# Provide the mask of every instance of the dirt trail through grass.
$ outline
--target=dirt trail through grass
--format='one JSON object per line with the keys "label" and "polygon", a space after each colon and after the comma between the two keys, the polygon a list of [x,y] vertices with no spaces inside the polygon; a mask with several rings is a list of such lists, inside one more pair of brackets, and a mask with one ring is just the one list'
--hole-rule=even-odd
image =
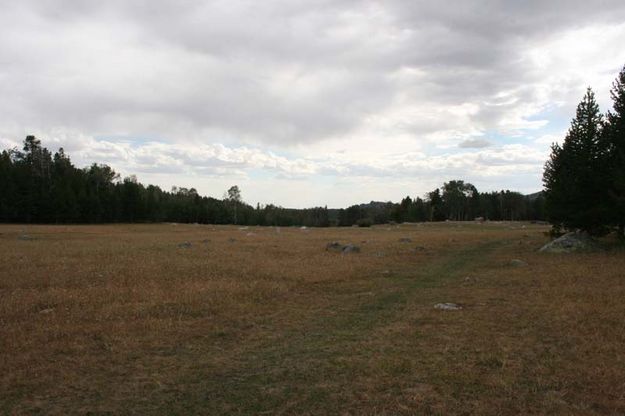
{"label": "dirt trail through grass", "polygon": [[[214,413],[250,414],[267,413],[327,414],[358,411],[353,406],[355,399],[365,404],[369,395],[392,394],[392,390],[380,392],[388,387],[383,383],[376,386],[368,382],[380,377],[380,371],[395,380],[408,375],[398,354],[404,353],[395,348],[393,341],[377,333],[380,329],[404,325],[406,317],[402,313],[409,302],[431,309],[431,291],[464,275],[486,259],[488,255],[502,241],[490,241],[479,245],[454,249],[418,270],[402,270],[378,281],[374,290],[360,293],[343,289],[343,294],[334,299],[330,313],[323,316],[312,316],[298,328],[277,334],[268,342],[243,347],[221,368],[213,368],[205,374],[200,368],[177,381],[178,385],[193,384],[196,388],[187,390],[172,403],[167,411],[183,413],[200,403]],[[333,287],[325,287],[323,291],[332,291]],[[386,410],[383,405],[378,411]]]}

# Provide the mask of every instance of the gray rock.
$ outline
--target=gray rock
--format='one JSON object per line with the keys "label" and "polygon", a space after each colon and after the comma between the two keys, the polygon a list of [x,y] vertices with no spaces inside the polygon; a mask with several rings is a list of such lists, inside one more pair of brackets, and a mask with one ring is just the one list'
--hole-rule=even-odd
{"label": "gray rock", "polygon": [[31,236],[26,234],[23,234],[19,236],[18,239],[22,241],[30,241],[35,240],[35,238]]}
{"label": "gray rock", "polygon": [[399,242],[404,243],[409,243],[413,241],[409,238],[401,238],[400,237]]}
{"label": "gray rock", "polygon": [[543,246],[539,251],[541,252],[564,253],[587,250],[591,250],[597,248],[596,242],[585,232],[570,232],[558,238]]}
{"label": "gray rock", "polygon": [[326,251],[339,252],[343,254],[356,253],[360,252],[360,247],[357,246],[352,244],[343,245],[338,242],[334,242],[328,243],[326,246]]}
{"label": "gray rock", "polygon": [[192,245],[189,241],[178,244],[178,248],[191,248],[192,246]]}
{"label": "gray rock", "polygon": [[514,267],[524,267],[528,265],[528,263],[522,260],[518,259],[514,259],[510,261],[510,265]]}
{"label": "gray rock", "polygon": [[339,242],[333,241],[335,242],[328,243],[326,246],[326,251],[330,251],[341,252],[343,249],[343,244],[342,246]]}
{"label": "gray rock", "polygon": [[352,244],[348,244],[343,247],[342,252],[344,254],[354,253],[358,253],[360,252],[360,248],[357,246]]}
{"label": "gray rock", "polygon": [[460,305],[452,303],[439,303],[435,305],[434,306],[435,309],[444,310],[460,310],[463,308]]}
{"label": "gray rock", "polygon": [[417,252],[427,251],[426,247],[422,246],[417,246],[413,249]]}

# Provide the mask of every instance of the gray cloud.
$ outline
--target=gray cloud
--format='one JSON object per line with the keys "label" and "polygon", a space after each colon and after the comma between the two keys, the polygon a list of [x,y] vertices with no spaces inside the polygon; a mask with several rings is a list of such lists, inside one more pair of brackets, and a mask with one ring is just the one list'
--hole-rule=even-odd
{"label": "gray cloud", "polygon": [[492,145],[492,143],[487,140],[483,139],[469,139],[463,141],[458,144],[458,147],[463,148],[484,148]]}
{"label": "gray cloud", "polygon": [[[532,98],[531,65],[518,54],[530,41],[579,25],[581,15],[584,23],[621,22],[625,17],[623,2],[607,2],[600,9],[585,2],[463,2],[452,7],[435,6],[430,2],[392,2],[316,1],[295,4],[286,1],[181,2],[168,0],[129,2],[21,2],[6,6],[2,26],[6,35],[0,43],[0,54],[8,65],[3,72],[0,93],[16,99],[2,106],[4,116],[27,125],[71,126],[98,133],[166,134],[175,138],[200,130],[219,130],[238,140],[286,144],[316,141],[345,134],[358,128],[368,115],[389,109],[401,93],[413,101],[441,105],[465,101],[484,102],[499,92],[530,82],[528,90],[519,92],[518,99]],[[494,108],[483,104],[473,119],[485,129],[492,127],[512,105]],[[438,129],[437,124],[415,119],[406,128],[415,135]],[[397,80],[392,75],[406,68],[413,68],[423,73],[419,77]]]}
{"label": "gray cloud", "polygon": [[[240,176],[247,169],[273,169],[284,177],[301,177],[312,173],[357,176],[398,174],[415,175],[415,170],[394,167],[396,151],[424,153],[415,169],[434,169],[441,149],[476,148],[485,153],[501,145],[495,138],[543,137],[555,131],[538,131],[557,118],[559,132],[587,84],[605,89],[625,61],[625,2],[612,0],[602,1],[600,7],[588,1],[468,1],[442,6],[429,1],[283,0],[268,1],[112,0],[104,2],[59,0],[49,1],[24,0],[19,2],[4,2],[0,16],[0,137],[1,143],[18,142],[27,133],[40,132],[45,142],[64,145],[68,151],[100,158],[138,171]],[[476,166],[486,172],[502,172],[502,165],[518,166],[509,159],[490,157],[483,153],[480,165],[452,164],[452,153],[439,165],[466,173]],[[142,138],[154,144],[136,149],[125,145],[122,138]],[[334,164],[327,154],[346,148],[345,160]],[[220,146],[233,151],[227,155],[207,152]],[[252,159],[245,159],[243,149],[258,149]],[[532,141],[535,152],[547,147],[542,141]],[[272,159],[272,155],[293,152],[291,156]],[[200,152],[187,152],[191,146],[199,146]],[[370,145],[367,156],[359,151]],[[111,137],[97,142],[93,137]],[[603,51],[596,52],[599,40]]]}

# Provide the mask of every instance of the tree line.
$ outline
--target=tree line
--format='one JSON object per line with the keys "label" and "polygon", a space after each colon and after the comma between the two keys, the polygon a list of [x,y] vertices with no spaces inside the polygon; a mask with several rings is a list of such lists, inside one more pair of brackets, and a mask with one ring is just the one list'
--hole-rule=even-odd
{"label": "tree line", "polygon": [[270,204],[252,206],[242,201],[240,188],[232,186],[221,199],[200,196],[195,188],[173,187],[170,192],[153,185],[143,185],[132,175],[123,179],[109,166],[95,163],[83,169],[75,167],[62,148],[53,154],[34,136],[28,136],[24,141],[22,150],[14,149],[4,150],[0,155],[0,221],[26,223],[102,223],[125,222],[167,222],[291,226],[348,226],[411,221],[473,220],[477,217],[494,220],[539,220],[544,218],[543,198],[540,194],[531,196],[509,191],[479,193],[474,186],[461,180],[449,181],[440,188],[426,194],[424,198],[405,198],[399,203],[383,202],[355,205],[345,209],[330,209],[323,207],[304,209],[289,209]]}
{"label": "tree line", "polygon": [[327,208],[317,208],[294,210],[287,210],[271,205],[253,207],[241,201],[239,187],[232,187],[223,199],[200,196],[195,188],[174,187],[168,192],[157,186],[140,184],[134,175],[122,179],[110,166],[95,163],[83,169],[76,168],[62,148],[53,154],[34,136],[27,136],[22,150],[15,149],[5,150],[0,154],[0,221],[26,223],[102,223],[125,222],[175,222],[192,223],[282,225],[298,225],[321,226],[328,225]]}
{"label": "tree line", "polygon": [[427,193],[424,198],[407,196],[398,203],[384,202],[372,202],[368,204],[353,205],[345,209],[338,210],[337,224],[341,226],[347,226],[355,224],[363,226],[392,222],[412,222],[485,220],[500,220],[520,221],[524,220],[541,221],[545,220],[544,209],[544,198],[540,192],[530,195],[524,195],[520,193],[507,190],[481,193],[472,184],[459,180],[453,180],[446,183],[440,188]]}
{"label": "tree line", "polygon": [[605,115],[601,113],[592,89],[588,88],[584,97],[577,107],[576,112],[562,145],[552,144],[551,155],[545,166],[543,178],[547,216],[557,234],[561,230],[583,230],[595,235],[603,235],[615,229],[621,238],[625,235],[625,66],[612,84],[611,95],[614,107]]}

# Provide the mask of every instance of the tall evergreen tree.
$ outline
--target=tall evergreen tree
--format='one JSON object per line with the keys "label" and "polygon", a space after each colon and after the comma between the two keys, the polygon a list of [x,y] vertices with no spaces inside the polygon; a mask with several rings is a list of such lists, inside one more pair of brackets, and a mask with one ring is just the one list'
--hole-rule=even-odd
{"label": "tall evergreen tree", "polygon": [[545,187],[546,208],[549,219],[557,227],[563,227],[567,229],[582,229],[594,234],[601,232],[607,220],[608,208],[606,187],[605,187],[607,172],[605,168],[606,156],[601,140],[602,117],[592,89],[588,88],[584,97],[577,108],[575,117],[562,145],[553,144],[551,156],[545,166],[543,180]]}
{"label": "tall evergreen tree", "polygon": [[610,223],[618,227],[620,237],[623,238],[625,233],[625,65],[613,84],[611,95],[613,102],[613,111],[608,111],[604,133],[605,143],[609,156],[609,165],[608,192],[610,199],[611,219]]}

